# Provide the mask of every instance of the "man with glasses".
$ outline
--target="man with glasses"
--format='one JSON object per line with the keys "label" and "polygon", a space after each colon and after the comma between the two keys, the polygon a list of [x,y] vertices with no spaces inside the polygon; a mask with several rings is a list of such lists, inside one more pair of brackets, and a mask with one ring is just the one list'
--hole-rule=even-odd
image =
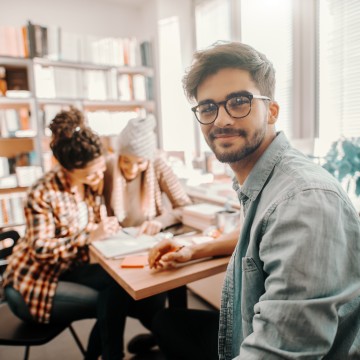
{"label": "man with glasses", "polygon": [[[196,100],[197,105],[192,108],[207,142],[219,161],[229,163],[235,175],[233,185],[246,216],[238,242],[228,267],[223,288],[218,339],[220,360],[239,359],[360,359],[360,223],[358,214],[338,182],[322,168],[291,147],[284,133],[276,131],[275,126],[280,107],[274,99],[275,87],[275,72],[271,63],[265,56],[249,46],[235,42],[216,44],[212,47],[195,53],[193,64],[183,80],[185,92],[190,100]],[[161,347],[169,359],[216,359],[217,355],[208,351],[213,341],[214,315],[207,317],[202,313],[200,321],[196,310],[169,310],[159,314],[155,322],[155,330],[159,337]],[[187,347],[192,349],[194,356],[185,352]],[[203,340],[195,333],[203,331]],[[157,260],[150,264],[156,267]]]}

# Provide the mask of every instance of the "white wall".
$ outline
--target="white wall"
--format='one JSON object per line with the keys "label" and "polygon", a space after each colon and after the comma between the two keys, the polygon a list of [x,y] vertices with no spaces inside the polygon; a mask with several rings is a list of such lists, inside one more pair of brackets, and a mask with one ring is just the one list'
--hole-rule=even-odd
{"label": "white wall", "polygon": [[71,33],[101,36],[127,37],[146,33],[141,21],[139,21],[139,14],[142,11],[132,6],[126,6],[111,2],[95,0],[1,0],[0,21],[0,26],[4,25],[11,26],[21,26],[26,24],[27,20],[46,26],[54,25],[60,26],[62,30]]}

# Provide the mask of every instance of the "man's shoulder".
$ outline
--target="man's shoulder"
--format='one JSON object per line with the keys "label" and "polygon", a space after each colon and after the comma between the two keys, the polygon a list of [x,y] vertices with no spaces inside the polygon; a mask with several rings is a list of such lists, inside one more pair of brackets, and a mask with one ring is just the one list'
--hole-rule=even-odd
{"label": "man's shoulder", "polygon": [[283,157],[280,159],[275,168],[275,177],[281,178],[285,178],[288,185],[287,187],[284,183],[284,188],[290,187],[294,189],[298,189],[300,191],[304,189],[310,189],[312,188],[317,189],[332,190],[337,192],[342,190],[338,181],[326,170],[318,164],[314,163],[311,159],[291,147],[285,152]]}
{"label": "man's shoulder", "polygon": [[329,201],[330,197],[333,199],[338,198],[339,203],[350,206],[348,198],[345,192],[338,181],[329,173],[319,165],[314,163],[296,150],[290,148],[275,165],[271,175],[261,192],[261,207],[270,208],[275,208],[282,203],[286,203],[292,199],[298,203],[310,201],[315,206],[324,206],[321,202],[325,203]]}

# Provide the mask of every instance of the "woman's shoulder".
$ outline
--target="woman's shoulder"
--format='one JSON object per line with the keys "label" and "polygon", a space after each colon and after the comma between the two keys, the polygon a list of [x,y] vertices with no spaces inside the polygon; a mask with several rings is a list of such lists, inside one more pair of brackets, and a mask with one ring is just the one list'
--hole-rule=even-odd
{"label": "woman's shoulder", "polygon": [[41,198],[43,201],[47,201],[52,198],[53,194],[56,192],[63,192],[66,186],[64,177],[60,169],[57,167],[45,173],[29,187],[27,194],[27,199],[33,199],[39,202]]}
{"label": "woman's shoulder", "polygon": [[64,182],[61,180],[62,174],[61,170],[57,167],[54,168],[44,173],[41,177],[36,180],[30,188],[30,192],[32,190],[37,190],[45,188],[50,187],[55,183],[59,183]]}
{"label": "woman's shoulder", "polygon": [[162,157],[158,156],[156,156],[153,161],[154,167],[156,169],[162,170],[165,169],[170,169],[170,167]]}

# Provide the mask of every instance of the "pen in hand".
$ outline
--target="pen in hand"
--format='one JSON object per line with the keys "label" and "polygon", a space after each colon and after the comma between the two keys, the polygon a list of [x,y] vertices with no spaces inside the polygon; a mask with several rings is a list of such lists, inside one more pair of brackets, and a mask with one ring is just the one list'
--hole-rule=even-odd
{"label": "pen in hand", "polygon": [[184,248],[185,246],[186,245],[181,245],[181,246],[174,250],[174,252],[178,252]]}

